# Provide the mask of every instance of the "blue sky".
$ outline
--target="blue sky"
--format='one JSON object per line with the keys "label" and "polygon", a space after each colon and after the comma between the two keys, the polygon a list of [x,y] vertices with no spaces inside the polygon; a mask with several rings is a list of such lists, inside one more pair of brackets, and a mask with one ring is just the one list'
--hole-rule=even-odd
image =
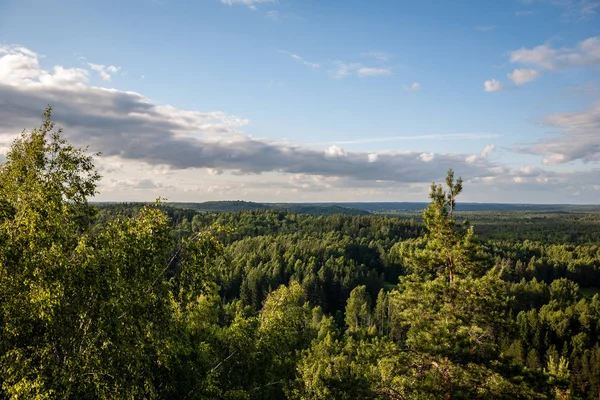
{"label": "blue sky", "polygon": [[0,84],[0,103],[7,112],[0,111],[0,154],[22,128],[35,126],[47,102],[55,106],[55,117],[70,139],[105,154],[98,162],[104,176],[100,200],[151,200],[160,195],[173,200],[239,199],[263,201],[426,201],[429,182],[442,178],[450,166],[466,178],[465,200],[478,201],[556,203],[597,203],[600,192],[600,81],[600,1],[590,0],[424,1],[206,0],[191,2],[168,0],[82,1],[45,1],[1,0],[0,7]]}

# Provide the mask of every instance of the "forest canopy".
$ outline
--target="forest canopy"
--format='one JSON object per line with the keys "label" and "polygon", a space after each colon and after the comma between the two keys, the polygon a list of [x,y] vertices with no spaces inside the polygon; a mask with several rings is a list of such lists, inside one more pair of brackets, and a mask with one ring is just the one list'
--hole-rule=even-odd
{"label": "forest canopy", "polygon": [[0,399],[134,398],[243,399],[598,399],[600,395],[600,250],[597,242],[545,242],[538,230],[535,240],[478,237],[472,225],[457,216],[456,207],[464,182],[449,170],[445,184],[432,183],[429,206],[422,213],[422,223],[393,216],[369,215],[304,215],[276,208],[216,213],[171,208],[162,203],[97,206],[90,204],[100,179],[91,154],[68,143],[52,121],[49,107],[40,127],[17,137],[0,168]]}

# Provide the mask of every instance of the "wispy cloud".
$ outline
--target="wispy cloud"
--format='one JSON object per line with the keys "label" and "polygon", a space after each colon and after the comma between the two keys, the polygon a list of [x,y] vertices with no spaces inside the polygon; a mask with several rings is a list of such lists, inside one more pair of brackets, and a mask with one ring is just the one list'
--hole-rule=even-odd
{"label": "wispy cloud", "polygon": [[273,21],[279,22],[280,20],[280,14],[279,12],[275,10],[272,10],[265,13],[266,18],[267,18]]}
{"label": "wispy cloud", "polygon": [[238,4],[247,6],[252,9],[256,9],[256,5],[258,4],[269,3],[275,3],[278,1],[276,0],[219,0],[224,4],[230,6]]}
{"label": "wispy cloud", "polygon": [[363,65],[359,63],[346,63],[339,61],[334,62],[335,68],[331,71],[333,78],[338,79],[346,78],[350,76],[367,77],[377,77],[388,76],[394,74],[390,68],[380,67],[368,67]]}
{"label": "wispy cloud", "polygon": [[600,0],[522,0],[522,3],[527,5],[538,4],[548,4],[559,8],[563,10],[562,17],[570,19],[589,19],[595,16],[600,8]]}
{"label": "wispy cloud", "polygon": [[368,77],[387,76],[392,74],[392,70],[385,68],[361,67],[360,67],[356,72],[357,76],[362,77]]}
{"label": "wispy cloud", "polygon": [[297,61],[302,63],[304,65],[311,68],[316,69],[320,68],[320,64],[318,63],[306,61],[304,58],[298,55],[284,50],[282,50],[278,51],[282,54],[288,55],[288,56]]}
{"label": "wispy cloud", "polygon": [[387,53],[379,51],[372,51],[374,52],[369,52],[361,53],[361,56],[364,57],[372,58],[376,60],[384,62],[389,60],[391,57],[391,55]]}
{"label": "wispy cloud", "polygon": [[530,16],[534,14],[534,11],[530,10],[518,10],[515,12],[515,16],[519,17],[524,16]]}
{"label": "wispy cloud", "polygon": [[399,141],[435,140],[478,140],[502,137],[504,135],[489,133],[452,133],[450,134],[428,134],[422,135],[396,136],[363,138],[348,140],[337,141],[333,142],[317,143],[315,144],[355,144],[378,143],[383,143]]}

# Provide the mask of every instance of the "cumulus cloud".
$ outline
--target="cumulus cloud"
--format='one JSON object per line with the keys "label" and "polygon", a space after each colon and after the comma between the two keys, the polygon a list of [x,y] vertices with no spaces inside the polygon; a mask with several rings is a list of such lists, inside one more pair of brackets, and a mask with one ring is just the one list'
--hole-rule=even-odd
{"label": "cumulus cloud", "polygon": [[330,147],[325,151],[325,156],[328,158],[332,158],[345,157],[346,153],[341,147],[334,145]]}
{"label": "cumulus cloud", "polygon": [[484,90],[487,92],[496,92],[501,90],[502,88],[502,84],[498,81],[495,79],[489,79],[491,80],[486,80],[484,83]]}
{"label": "cumulus cloud", "polygon": [[[106,160],[103,171],[108,177],[102,190],[112,196],[124,199],[145,199],[144,190],[153,198],[155,192],[175,192],[193,201],[197,193],[199,176],[203,181],[203,194],[213,187],[211,195],[233,193],[243,196],[248,193],[258,196],[274,195],[276,190],[282,190],[281,198],[314,200],[319,197],[300,197],[304,186],[309,187],[328,199],[382,199],[413,193],[416,199],[426,198],[428,182],[442,180],[447,169],[452,168],[467,181],[508,185],[518,176],[534,185],[567,188],[571,181],[583,186],[597,183],[597,172],[575,173],[567,176],[534,170],[530,175],[497,165],[486,156],[492,148],[485,150],[469,163],[465,160],[472,154],[453,154],[401,151],[348,151],[338,145],[320,149],[251,137],[240,131],[250,121],[221,112],[203,112],[159,105],[139,93],[92,86],[87,83],[88,70],[58,66],[51,69],[42,68],[37,55],[29,50],[16,47],[0,47],[0,147],[5,148],[23,128],[37,126],[47,103],[54,106],[54,120],[65,129],[66,138],[78,146],[89,145],[91,151],[103,153],[100,163]],[[548,120],[565,131],[564,135],[583,135],[591,140],[590,130],[597,129],[599,106],[594,114],[556,115]],[[170,185],[148,177],[158,175],[171,179]],[[286,192],[286,188],[299,190],[296,195]],[[229,192],[223,187],[230,187],[236,192]],[[591,159],[599,155],[587,154]]]}
{"label": "cumulus cloud", "polygon": [[434,153],[423,153],[419,155],[419,159],[422,161],[426,162],[430,162],[434,160],[435,158],[435,157]]}
{"label": "cumulus cloud", "polygon": [[547,116],[544,121],[545,125],[558,129],[553,135],[540,142],[524,148],[518,148],[514,151],[544,155],[543,161],[544,165],[556,165],[578,160],[585,162],[595,162],[600,161],[600,100],[590,106],[587,110],[581,111],[557,113]]}
{"label": "cumulus cloud", "polygon": [[532,69],[516,69],[512,72],[507,74],[507,77],[517,86],[524,85],[522,84],[528,83],[538,78],[540,75],[539,71]]}
{"label": "cumulus cloud", "polygon": [[[47,103],[55,106],[54,118],[65,130],[68,139],[79,145],[90,145],[91,151],[101,151],[105,156],[146,163],[151,166],[165,165],[174,170],[209,168],[213,170],[249,174],[275,173],[304,174],[349,178],[358,181],[381,180],[395,182],[429,182],[451,167],[466,177],[475,176],[488,167],[485,163],[472,165],[464,162],[464,155],[399,152],[366,153],[346,151],[338,146],[331,146],[326,152],[292,144],[252,138],[238,131],[249,121],[219,112],[201,112],[178,109],[174,107],[157,105],[141,94],[86,85],[82,74],[67,68],[55,68],[55,73],[45,71],[40,66],[36,55],[12,49],[0,57],[0,66],[5,66],[9,55],[12,69],[0,68],[0,102],[3,106],[0,110],[0,133],[7,143],[25,126],[36,126]],[[65,75],[81,77],[68,85],[56,85]],[[14,54],[19,54],[20,63],[14,63]]]}
{"label": "cumulus cloud", "polygon": [[495,145],[487,145],[483,150],[480,154],[481,155],[475,154],[473,154],[466,157],[465,160],[468,163],[473,163],[478,161],[482,161],[484,159],[495,149]]}
{"label": "cumulus cloud", "polygon": [[109,81],[110,81],[113,75],[119,71],[122,68],[111,65],[107,66],[99,64],[89,63],[88,64],[88,65],[92,70],[97,71],[102,80]]}
{"label": "cumulus cloud", "polygon": [[130,180],[111,180],[108,186],[116,189],[125,190],[154,190],[159,189],[164,190],[175,189],[174,185],[167,185],[160,182],[149,179],[132,179]]}
{"label": "cumulus cloud", "polygon": [[554,48],[549,44],[545,44],[530,48],[523,48],[510,52],[510,62],[530,65],[534,65],[551,70],[555,69],[573,67],[587,65],[596,65],[600,64],[600,37],[591,37],[580,42],[576,47],[570,48]]}

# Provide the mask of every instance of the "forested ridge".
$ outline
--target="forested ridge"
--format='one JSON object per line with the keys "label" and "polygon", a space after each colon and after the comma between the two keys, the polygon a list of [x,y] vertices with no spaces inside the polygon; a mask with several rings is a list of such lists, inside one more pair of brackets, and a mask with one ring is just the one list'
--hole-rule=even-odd
{"label": "forested ridge", "polygon": [[[17,137],[0,170],[0,399],[109,398],[224,399],[600,399],[600,252],[594,214],[551,217],[573,228],[548,230],[554,224],[530,214],[522,225],[493,216],[456,211],[463,183],[450,169],[444,185],[432,184],[429,205],[418,218],[378,215],[303,215],[280,209],[225,212],[210,212],[169,207],[163,203],[90,205],[100,177],[89,154],[68,144],[54,127],[48,109],[41,127]],[[484,221],[478,230],[467,219]]]}

